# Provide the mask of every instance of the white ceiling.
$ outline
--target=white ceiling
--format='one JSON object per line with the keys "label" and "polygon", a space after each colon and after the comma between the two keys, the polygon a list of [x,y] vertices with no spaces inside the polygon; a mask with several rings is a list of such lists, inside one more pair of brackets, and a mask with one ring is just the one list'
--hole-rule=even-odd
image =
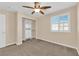
{"label": "white ceiling", "polygon": [[[34,16],[40,16],[41,14],[34,13],[36,14],[33,15],[31,14],[32,10],[33,9],[24,8],[22,7],[23,5],[28,6],[34,6],[34,3],[32,2],[0,2],[0,9],[6,9],[7,10],[16,12],[16,11],[24,13],[28,15]],[[49,9],[44,11],[45,13],[45,15],[47,15],[51,13],[55,12],[59,10],[71,7],[77,4],[77,2],[41,2],[41,4],[40,2],[41,6],[49,6],[53,7]]]}

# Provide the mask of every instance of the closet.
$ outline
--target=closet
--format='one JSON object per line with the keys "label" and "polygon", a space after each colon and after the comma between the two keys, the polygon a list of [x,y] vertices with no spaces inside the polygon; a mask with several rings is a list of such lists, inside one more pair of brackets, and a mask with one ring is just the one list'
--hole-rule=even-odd
{"label": "closet", "polygon": [[26,18],[23,18],[22,24],[23,23],[22,31],[23,29],[22,33],[23,31],[22,38],[23,36],[23,41],[26,41],[24,40],[35,38],[36,35],[35,32],[36,34],[35,29],[35,20],[30,19]]}

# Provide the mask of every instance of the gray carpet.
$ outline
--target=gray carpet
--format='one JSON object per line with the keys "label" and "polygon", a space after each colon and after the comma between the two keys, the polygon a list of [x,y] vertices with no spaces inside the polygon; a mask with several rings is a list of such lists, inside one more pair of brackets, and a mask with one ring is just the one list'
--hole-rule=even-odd
{"label": "gray carpet", "polygon": [[29,40],[25,42],[23,42],[23,44],[19,46],[14,45],[3,48],[0,49],[0,56],[77,56],[78,54],[76,50],[74,49],[62,46],[52,43],[50,43],[45,41],[33,39],[31,40]]}

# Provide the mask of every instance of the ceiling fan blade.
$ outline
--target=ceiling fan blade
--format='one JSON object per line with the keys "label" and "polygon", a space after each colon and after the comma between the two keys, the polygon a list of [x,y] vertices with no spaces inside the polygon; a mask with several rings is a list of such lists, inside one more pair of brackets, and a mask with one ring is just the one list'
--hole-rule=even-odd
{"label": "ceiling fan blade", "polygon": [[40,10],[40,13],[44,15],[44,12]]}
{"label": "ceiling fan blade", "polygon": [[31,13],[34,14],[36,12],[34,11]]}
{"label": "ceiling fan blade", "polygon": [[33,3],[36,5],[33,7],[37,8],[40,8],[40,3],[38,2]]}
{"label": "ceiling fan blade", "polygon": [[33,7],[27,6],[22,6],[22,7],[34,9]]}
{"label": "ceiling fan blade", "polygon": [[50,6],[42,6],[44,7],[40,7],[40,9],[47,9],[52,7]]}

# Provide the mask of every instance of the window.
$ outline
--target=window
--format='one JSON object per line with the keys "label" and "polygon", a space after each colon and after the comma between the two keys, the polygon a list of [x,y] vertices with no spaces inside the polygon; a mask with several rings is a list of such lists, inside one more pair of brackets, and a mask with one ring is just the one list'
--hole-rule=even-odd
{"label": "window", "polygon": [[52,32],[70,32],[70,19],[69,15],[65,14],[66,15],[54,16],[51,18],[51,28]]}

